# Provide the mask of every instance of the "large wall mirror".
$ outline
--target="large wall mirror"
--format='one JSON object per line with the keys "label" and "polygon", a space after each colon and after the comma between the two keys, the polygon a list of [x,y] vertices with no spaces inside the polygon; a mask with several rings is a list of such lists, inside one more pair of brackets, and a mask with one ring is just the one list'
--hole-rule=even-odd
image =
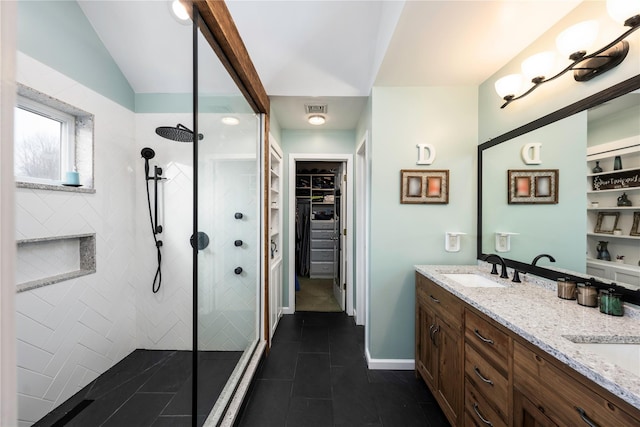
{"label": "large wall mirror", "polygon": [[[634,219],[640,216],[640,187],[594,193],[592,186],[594,178],[617,178],[621,173],[640,174],[640,75],[635,77],[482,144],[478,149],[478,259],[494,253],[502,256],[510,267],[551,279],[569,275],[581,281],[595,279],[596,286],[609,287],[613,281],[629,301],[640,305],[640,237],[633,235]],[[537,191],[549,191],[543,184],[549,184],[548,171],[557,171],[557,199],[540,196]],[[609,220],[608,213],[615,213],[618,231],[595,232],[599,219]],[[514,176],[530,177],[530,186],[518,190]],[[519,199],[525,203],[514,203],[508,192],[529,191]],[[534,266],[534,259],[541,254],[550,254],[556,261],[541,257]],[[615,158],[621,153],[622,165],[614,170]],[[611,260],[602,259],[604,246],[608,249]],[[629,200],[632,206],[619,206],[619,199]],[[527,165],[525,158],[536,163]]]}

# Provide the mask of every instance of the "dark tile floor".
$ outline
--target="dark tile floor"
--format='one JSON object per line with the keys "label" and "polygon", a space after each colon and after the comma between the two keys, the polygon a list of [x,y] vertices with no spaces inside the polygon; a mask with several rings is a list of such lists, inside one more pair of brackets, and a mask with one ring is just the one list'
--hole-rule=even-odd
{"label": "dark tile floor", "polygon": [[[72,426],[137,427],[152,426],[191,427],[192,363],[192,351],[136,350],[129,355],[35,424],[36,427],[46,427]],[[212,409],[219,394],[237,363],[242,352],[199,352],[198,377],[207,379],[198,383],[198,425],[203,425],[207,415]]]}
{"label": "dark tile floor", "polygon": [[368,370],[364,356],[364,328],[355,325],[354,320],[343,313],[322,313],[300,312],[293,315],[286,315],[281,318],[275,334],[269,356],[264,359],[257,373],[236,425],[240,427],[288,427],[323,426],[348,427],[369,426],[373,427],[448,426],[448,422],[423,381],[416,378],[413,371]]}

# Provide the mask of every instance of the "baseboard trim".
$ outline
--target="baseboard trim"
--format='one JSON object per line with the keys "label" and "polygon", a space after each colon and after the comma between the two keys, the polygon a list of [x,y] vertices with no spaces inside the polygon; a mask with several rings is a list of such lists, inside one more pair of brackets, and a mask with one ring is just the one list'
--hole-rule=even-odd
{"label": "baseboard trim", "polygon": [[295,314],[295,309],[290,307],[283,307],[282,309],[282,313],[285,314]]}
{"label": "baseboard trim", "polygon": [[370,354],[368,349],[366,349],[366,358],[369,370],[415,370],[415,361],[412,359],[376,359],[372,358]]}

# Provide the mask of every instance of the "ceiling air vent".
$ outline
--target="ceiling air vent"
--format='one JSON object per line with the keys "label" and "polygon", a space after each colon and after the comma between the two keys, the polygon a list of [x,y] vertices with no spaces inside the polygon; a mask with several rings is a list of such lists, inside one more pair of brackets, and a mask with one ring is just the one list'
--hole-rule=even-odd
{"label": "ceiling air vent", "polygon": [[307,114],[326,114],[327,112],[327,106],[326,104],[322,105],[317,105],[305,104],[306,115]]}

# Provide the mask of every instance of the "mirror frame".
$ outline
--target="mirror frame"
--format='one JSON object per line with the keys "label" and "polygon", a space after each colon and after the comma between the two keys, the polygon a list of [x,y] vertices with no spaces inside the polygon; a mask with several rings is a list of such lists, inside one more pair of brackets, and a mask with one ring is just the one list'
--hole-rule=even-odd
{"label": "mirror frame", "polygon": [[[485,150],[522,135],[580,112],[591,108],[636,90],[640,89],[640,75],[636,75],[609,88],[594,94],[533,121],[505,133],[478,146],[477,161],[477,260],[484,260],[487,255],[482,250],[482,204],[483,200],[482,193],[483,154]],[[516,269],[521,272],[528,273],[555,281],[560,277],[568,277],[579,282],[589,281],[600,289],[614,288],[623,295],[624,301],[640,305],[640,289],[635,290],[599,281],[586,275],[582,276],[568,274],[562,271],[541,267],[510,259],[504,258],[507,266]]]}

